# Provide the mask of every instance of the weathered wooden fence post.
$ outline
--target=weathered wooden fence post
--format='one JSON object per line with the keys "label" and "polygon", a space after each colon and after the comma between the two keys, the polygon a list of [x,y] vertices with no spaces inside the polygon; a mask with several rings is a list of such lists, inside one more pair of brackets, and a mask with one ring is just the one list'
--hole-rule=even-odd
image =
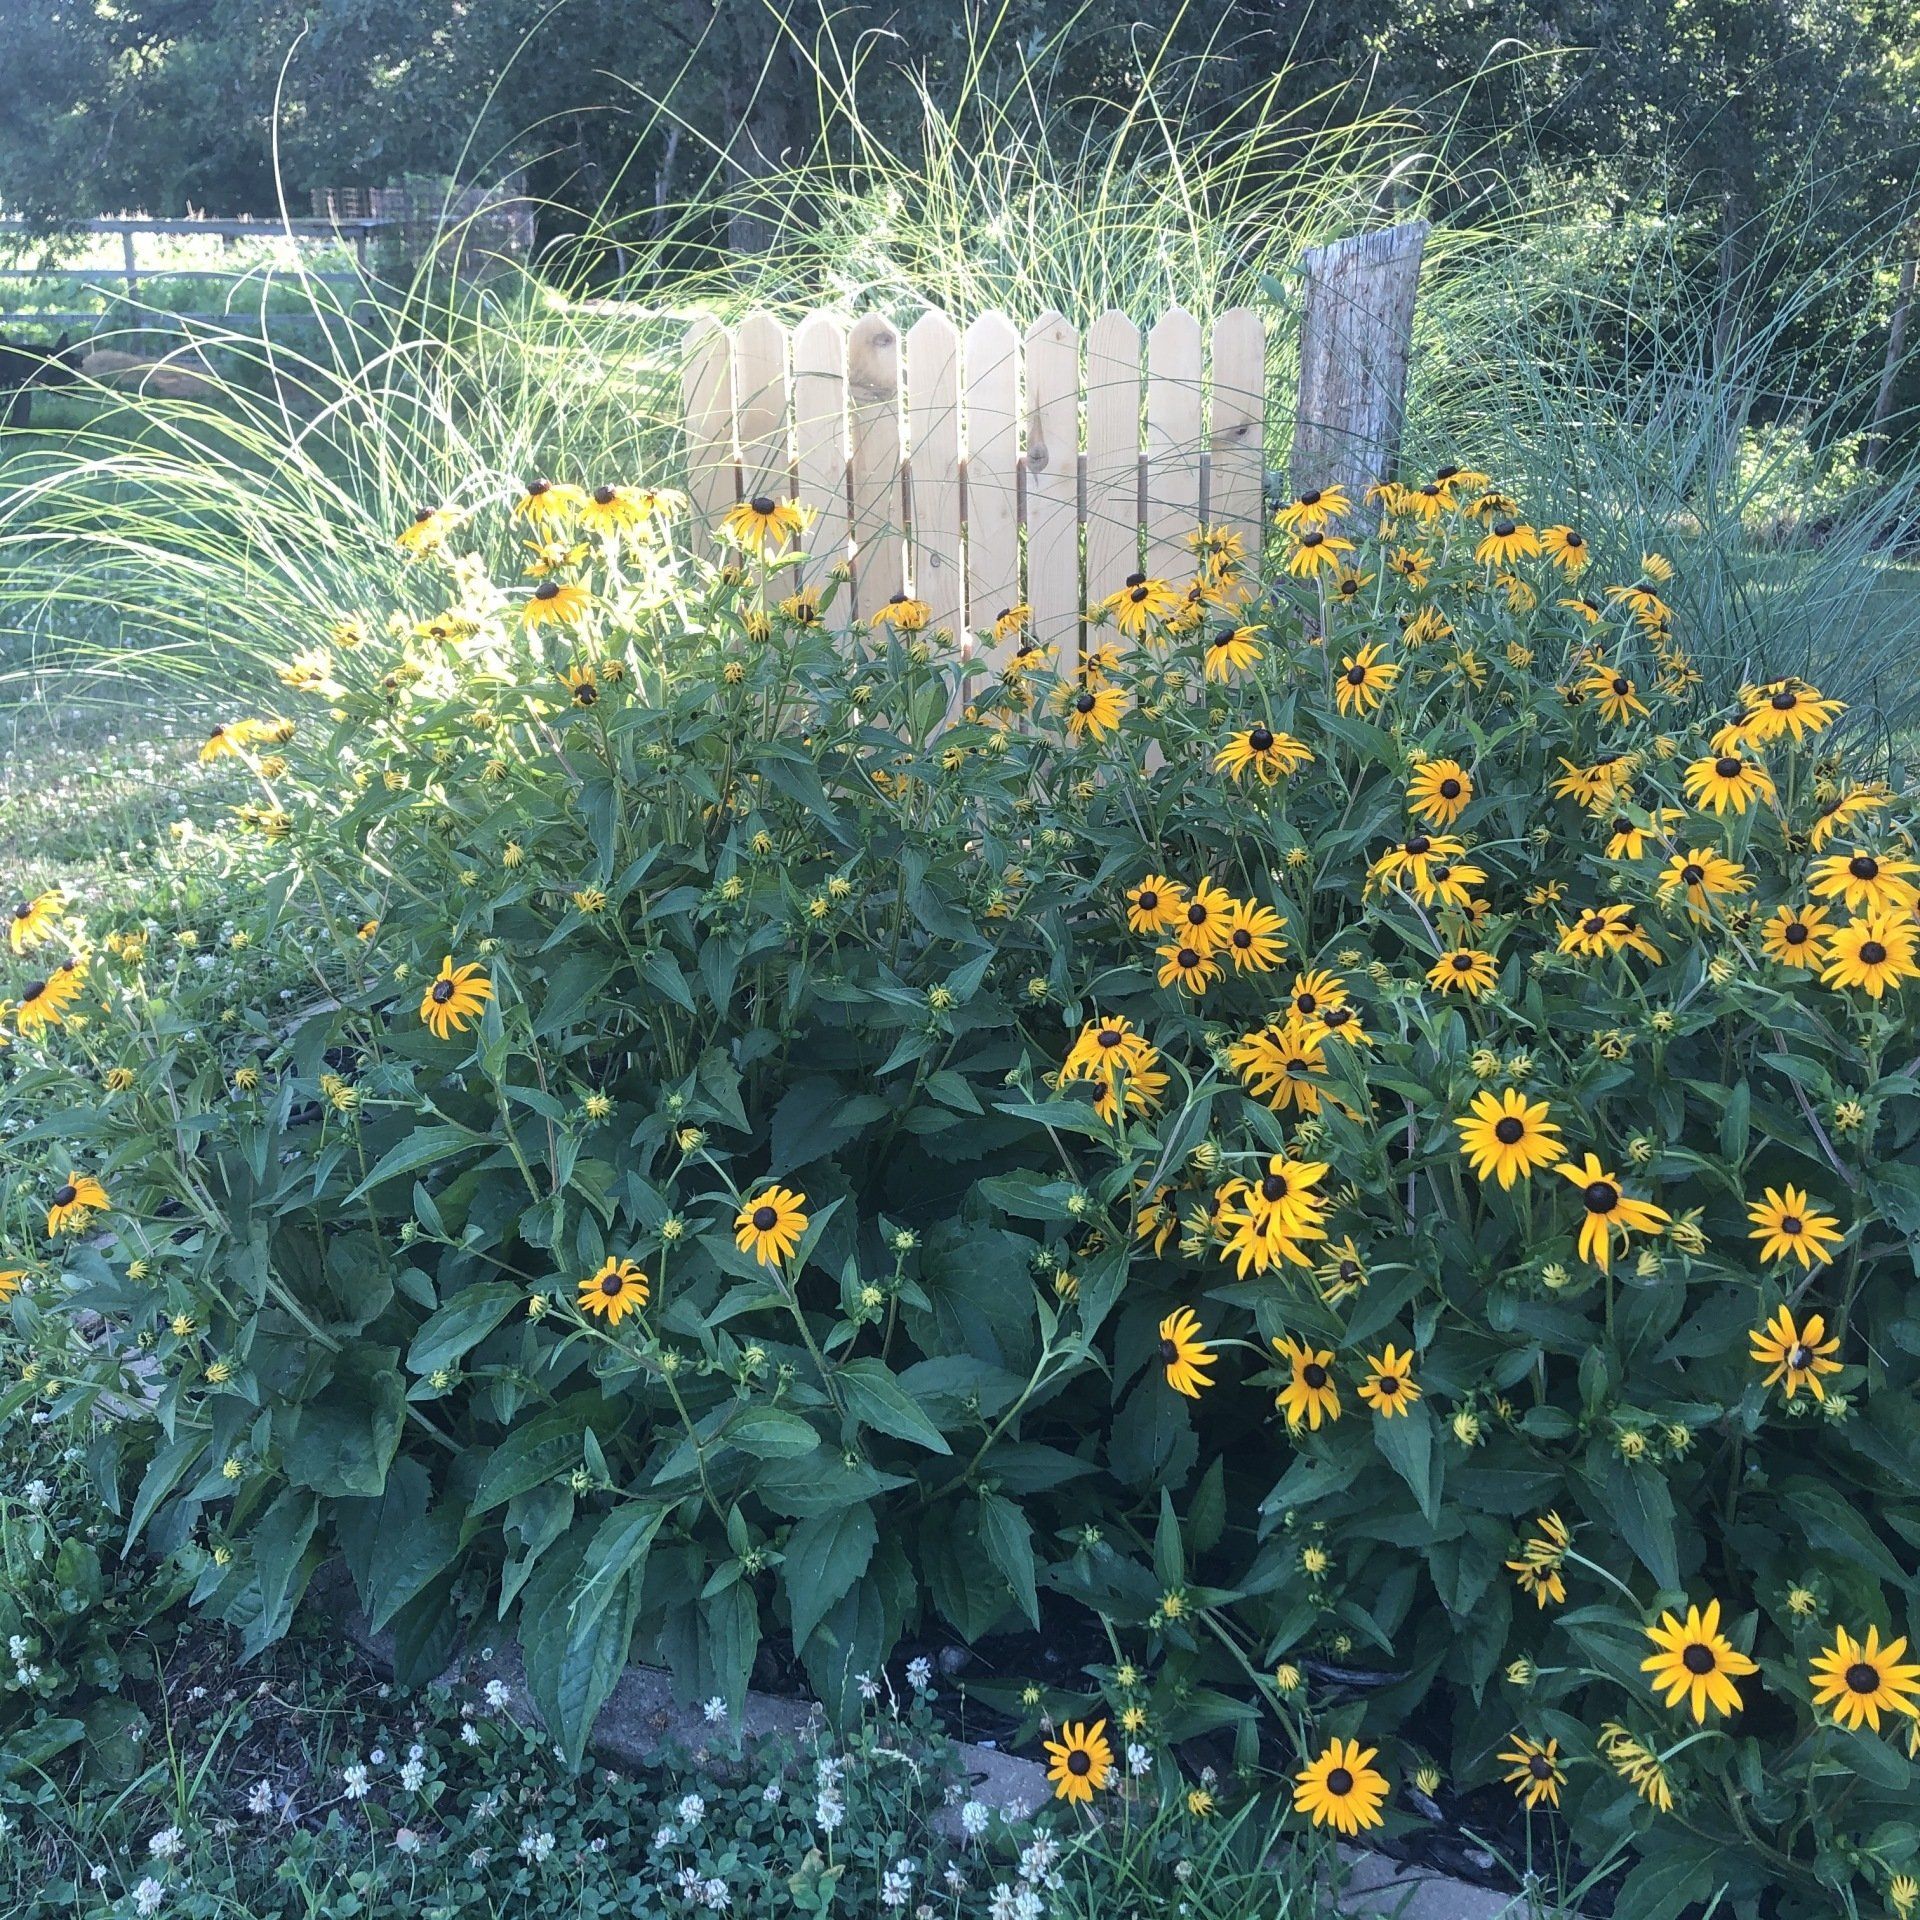
{"label": "weathered wooden fence post", "polygon": [[1390,475],[1397,455],[1403,415],[1414,302],[1428,222],[1415,221],[1308,250],[1301,258],[1306,290],[1301,338],[1297,420],[1292,452],[1291,483],[1296,493],[1340,483],[1357,500],[1366,487]]}

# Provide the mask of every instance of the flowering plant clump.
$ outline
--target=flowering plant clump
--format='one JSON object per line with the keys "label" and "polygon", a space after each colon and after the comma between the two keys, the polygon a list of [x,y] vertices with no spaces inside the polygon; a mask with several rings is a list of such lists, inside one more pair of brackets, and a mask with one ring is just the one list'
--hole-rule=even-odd
{"label": "flowering plant clump", "polygon": [[905,596],[850,624],[843,576],[801,577],[792,502],[744,501],[715,540],[659,490],[542,486],[496,504],[426,509],[400,536],[391,608],[342,608],[332,640],[286,661],[284,711],[230,716],[206,750],[257,779],[240,817],[282,852],[257,937],[310,944],[317,1001],[294,1025],[246,1016],[185,1037],[113,930],[26,917],[7,1022],[42,1088],[126,1067],[112,1100],[74,1099],[8,1172],[28,1323],[86,1308],[111,1328],[97,1361],[18,1393],[144,1392],[157,1419],[130,1527],[202,1556],[199,1602],[264,1643],[335,1549],[415,1674],[432,1673],[466,1614],[516,1621],[537,1699],[574,1753],[630,1650],[668,1661],[691,1696],[738,1704],[764,1643],[788,1643],[836,1716],[909,1631],[975,1642],[1089,1611],[1116,1652],[1075,1688],[1008,1693],[1064,1799],[1095,1804],[1147,1745],[1226,1734],[1244,1766],[1283,1772],[1298,1820],[1354,1833],[1419,1818],[1418,1797],[1482,1786],[1597,1856],[1639,1851],[1623,1912],[1772,1889],[1810,1913],[1842,1882],[1886,1899],[1920,1857],[1909,1809],[1920,1675],[1906,1657],[1920,1527],[1915,1248],[1920,1246],[1920,959],[1914,795],[1850,753],[1840,707],[1775,661],[1715,699],[1688,653],[1684,559],[1619,553],[1604,527],[1536,526],[1484,474],[1448,469],[1426,482],[1291,502],[1264,593],[1235,537],[1197,528],[1190,577],[1115,581],[1078,636],[1011,607],[956,635]]}

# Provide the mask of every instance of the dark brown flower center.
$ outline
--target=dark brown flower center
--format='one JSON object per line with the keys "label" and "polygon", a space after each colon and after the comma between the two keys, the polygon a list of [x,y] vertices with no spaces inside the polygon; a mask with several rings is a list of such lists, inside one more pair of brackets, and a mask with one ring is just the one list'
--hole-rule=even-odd
{"label": "dark brown flower center", "polygon": [[1493,1127],[1494,1137],[1503,1144],[1512,1145],[1524,1138],[1526,1129],[1524,1123],[1519,1117],[1509,1114],[1498,1120]]}
{"label": "dark brown flower center", "polygon": [[1739,778],[1744,772],[1743,762],[1735,756],[1722,756],[1715,761],[1715,772],[1723,780],[1733,780]]}
{"label": "dark brown flower center", "polygon": [[77,1189],[73,1184],[69,1183],[61,1186],[53,1196],[53,1203],[56,1208],[65,1208],[71,1206],[77,1197]]}
{"label": "dark brown flower center", "polygon": [[452,999],[455,989],[453,981],[446,979],[435,980],[430,992],[430,998],[437,1004],[443,1005]]}
{"label": "dark brown flower center", "polygon": [[1204,925],[1209,917],[1209,910],[1202,902],[1196,901],[1189,905],[1186,916],[1188,923],[1193,926]]}
{"label": "dark brown flower center", "polygon": [[1377,1390],[1383,1394],[1390,1396],[1400,1390],[1402,1382],[1398,1375],[1391,1373],[1383,1373],[1378,1377]]}
{"label": "dark brown flower center", "polygon": [[625,1284],[623,1277],[617,1271],[608,1273],[600,1282],[600,1290],[604,1296],[615,1297],[623,1292]]}
{"label": "dark brown flower center", "polygon": [[1610,1182],[1602,1180],[1591,1183],[1583,1190],[1583,1201],[1588,1211],[1595,1214],[1607,1214],[1614,1210],[1618,1204],[1620,1196],[1617,1187]]}
{"label": "dark brown flower center", "polygon": [[1148,577],[1142,572],[1136,571],[1127,575],[1124,584],[1130,589],[1142,586]]}
{"label": "dark brown flower center", "polygon": [[1704,869],[1697,863],[1689,863],[1682,869],[1682,879],[1690,886],[1697,885],[1704,879]]}
{"label": "dark brown flower center", "polygon": [[1244,927],[1235,929],[1231,936],[1231,943],[1234,948],[1240,951],[1249,951],[1253,944],[1253,937],[1250,931]]}
{"label": "dark brown flower center", "polygon": [[1587,916],[1582,923],[1582,931],[1591,936],[1597,936],[1605,931],[1608,923],[1606,917],[1598,912]]}
{"label": "dark brown flower center", "polygon": [[1327,1774],[1325,1783],[1327,1792],[1334,1797],[1343,1797],[1352,1792],[1355,1783],[1353,1774],[1346,1767],[1335,1767]]}
{"label": "dark brown flower center", "polygon": [[1807,1371],[1815,1357],[1811,1348],[1805,1342],[1793,1344],[1786,1355],[1788,1367],[1794,1371]]}
{"label": "dark brown flower center", "polygon": [[1301,1375],[1302,1380],[1309,1388],[1317,1391],[1325,1387],[1328,1380],[1328,1373],[1324,1366],[1316,1362],[1309,1362],[1302,1368]]}
{"label": "dark brown flower center", "polygon": [[1116,1030],[1108,1029],[1102,1031],[1097,1038],[1097,1044],[1103,1048],[1114,1048],[1121,1044],[1123,1036]]}
{"label": "dark brown flower center", "polygon": [[1452,964],[1455,971],[1460,972],[1470,971],[1474,969],[1476,962],[1474,955],[1466,952],[1455,953],[1452,959]]}
{"label": "dark brown flower center", "polygon": [[1699,1642],[1687,1645],[1682,1654],[1682,1663],[1689,1672],[1697,1676],[1703,1676],[1713,1672],[1716,1667],[1716,1657],[1713,1648]]}
{"label": "dark brown flower center", "polygon": [[1492,530],[1496,538],[1505,539],[1510,537],[1516,532],[1516,525],[1512,520],[1503,516],[1494,522]]}
{"label": "dark brown flower center", "polygon": [[1348,670],[1344,676],[1348,684],[1356,687],[1365,685],[1367,678],[1367,670],[1363,667],[1356,665]]}
{"label": "dark brown flower center", "polygon": [[1159,902],[1158,890],[1142,888],[1137,895],[1137,906],[1144,911],[1151,912],[1157,909]]}
{"label": "dark brown flower center", "polygon": [[1274,743],[1274,735],[1266,726],[1259,726],[1250,731],[1248,737],[1249,744],[1254,752],[1263,754],[1269,751]]}
{"label": "dark brown flower center", "polygon": [[1462,792],[1461,782],[1455,778],[1449,777],[1441,782],[1438,790],[1442,798],[1449,800],[1457,799]]}
{"label": "dark brown flower center", "polygon": [[1611,682],[1612,691],[1616,696],[1625,697],[1631,692],[1632,682],[1625,677],[1616,675]]}
{"label": "dark brown flower center", "polygon": [[1779,1224],[1779,1232],[1789,1236],[1799,1236],[1804,1230],[1804,1222],[1800,1216],[1792,1214],[1782,1215]]}
{"label": "dark brown flower center", "polygon": [[556,597],[560,591],[559,583],[551,580],[546,580],[536,589],[534,597],[542,601],[549,601]]}
{"label": "dark brown flower center", "polygon": [[45,992],[47,983],[43,980],[35,980],[28,983],[22,994],[22,1004],[29,1004],[35,1001]]}
{"label": "dark brown flower center", "polygon": [[1076,1748],[1068,1755],[1067,1766],[1069,1771],[1079,1777],[1084,1777],[1091,1773],[1093,1763],[1091,1755],[1084,1749]]}
{"label": "dark brown flower center", "polygon": [[1859,957],[1865,964],[1876,967],[1884,964],[1888,956],[1888,950],[1884,944],[1876,940],[1865,940],[1859,950]]}
{"label": "dark brown flower center", "polygon": [[776,510],[776,503],[772,497],[763,495],[753,496],[749,504],[751,512],[756,516],[765,517],[773,515]]}
{"label": "dark brown flower center", "polygon": [[526,492],[529,498],[538,498],[550,489],[552,483],[545,479],[535,479],[526,482]]}
{"label": "dark brown flower center", "polygon": [[595,504],[604,507],[613,503],[617,496],[615,487],[603,485],[594,490],[592,497]]}
{"label": "dark brown flower center", "polygon": [[1869,882],[1877,878],[1879,867],[1877,860],[1870,856],[1856,855],[1848,862],[1848,871],[1851,876],[1859,880]]}
{"label": "dark brown flower center", "polygon": [[1261,1192],[1264,1199],[1269,1202],[1276,1202],[1286,1197],[1290,1190],[1289,1183],[1283,1175],[1270,1173],[1261,1180]]}
{"label": "dark brown flower center", "polygon": [[1302,546],[1311,548],[1323,543],[1325,536],[1318,529],[1306,531],[1301,537]]}
{"label": "dark brown flower center", "polygon": [[1417,834],[1405,840],[1403,850],[1408,857],[1415,858],[1423,857],[1430,852],[1432,844],[1431,839],[1423,834]]}
{"label": "dark brown flower center", "polygon": [[1343,1281],[1352,1282],[1361,1277],[1361,1270],[1358,1262],[1350,1259],[1342,1259],[1338,1264],[1337,1272]]}
{"label": "dark brown flower center", "polygon": [[1084,692],[1075,699],[1075,710],[1083,715],[1092,711],[1096,704],[1094,695],[1089,692]]}
{"label": "dark brown flower center", "polygon": [[1172,1339],[1163,1337],[1158,1346],[1163,1365],[1171,1367],[1179,1358],[1179,1350],[1177,1345]]}
{"label": "dark brown flower center", "polygon": [[1798,696],[1790,689],[1781,689],[1771,696],[1770,704],[1777,711],[1785,712],[1793,709],[1797,704]]}
{"label": "dark brown flower center", "polygon": [[1855,1694],[1872,1695],[1880,1691],[1881,1675],[1875,1667],[1863,1661],[1849,1665],[1844,1677],[1847,1688]]}
{"label": "dark brown flower center", "polygon": [[1310,489],[1299,496],[1298,505],[1310,507],[1317,505],[1322,497],[1321,491],[1317,489]]}
{"label": "dark brown flower center", "polygon": [[1302,1015],[1312,1015],[1318,1003],[1317,996],[1310,992],[1302,991],[1295,996],[1296,1011]]}
{"label": "dark brown flower center", "polygon": [[1176,956],[1176,963],[1182,970],[1190,970],[1198,967],[1201,963],[1201,956],[1196,949],[1182,946]]}
{"label": "dark brown flower center", "polygon": [[1544,1781],[1552,1779],[1554,1771],[1551,1763],[1542,1755],[1535,1755],[1530,1757],[1527,1764],[1529,1772],[1534,1779]]}
{"label": "dark brown flower center", "polygon": [[779,1216],[775,1207],[763,1205],[756,1208],[751,1216],[753,1228],[762,1233],[770,1232],[777,1223]]}

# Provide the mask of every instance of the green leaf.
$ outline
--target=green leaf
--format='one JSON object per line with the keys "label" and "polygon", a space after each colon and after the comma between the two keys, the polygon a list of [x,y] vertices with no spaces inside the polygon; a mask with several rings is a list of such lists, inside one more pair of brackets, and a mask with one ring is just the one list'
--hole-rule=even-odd
{"label": "green leaf", "polygon": [[1382,1455],[1408,1486],[1427,1521],[1432,1525],[1438,1518],[1440,1482],[1445,1460],[1436,1458],[1435,1429],[1425,1401],[1419,1401],[1402,1413],[1389,1417],[1376,1413],[1373,1421],[1375,1442]]}
{"label": "green leaf", "polygon": [[130,1548],[143,1531],[160,1504],[177,1486],[208,1446],[206,1434],[195,1432],[183,1435],[157,1450],[148,1465],[132,1509],[125,1543]]}
{"label": "green leaf", "polygon": [[582,1562],[580,1584],[571,1601],[569,1630],[575,1639],[585,1636],[609,1605],[619,1596],[622,1581],[639,1591],[651,1547],[669,1509],[660,1503],[629,1502],[604,1517],[589,1543]]}
{"label": "green leaf", "polygon": [[518,1286],[503,1282],[482,1282],[464,1289],[429,1316],[410,1343],[406,1366],[417,1376],[424,1377],[451,1366],[485,1338],[527,1297]]}
{"label": "green leaf", "polygon": [[584,1625],[575,1625],[575,1607],[584,1579],[582,1567],[588,1544],[577,1538],[563,1543],[543,1560],[527,1584],[521,1602],[520,1631],[529,1689],[544,1721],[572,1766],[580,1765],[593,1724],[625,1665],[639,1609],[638,1583],[621,1577],[605,1604]]}
{"label": "green leaf", "polygon": [[1035,1558],[1031,1527],[1021,1509],[999,1494],[987,1492],[980,1498],[981,1540],[994,1567],[1000,1572],[1031,1625],[1039,1627]]}
{"label": "green leaf", "polygon": [[487,1137],[462,1126],[444,1124],[416,1128],[387,1150],[369,1173],[341,1204],[348,1205],[364,1196],[386,1180],[431,1165],[440,1165],[455,1155],[479,1145],[488,1144]]}
{"label": "green leaf", "polygon": [[586,1408],[577,1400],[541,1413],[515,1427],[487,1458],[473,1496],[471,1510],[477,1516],[572,1469],[582,1460],[582,1436],[590,1423]]}
{"label": "green leaf", "polygon": [[1610,1462],[1607,1478],[1607,1502],[1623,1539],[1662,1588],[1676,1589],[1681,1584],[1674,1533],[1674,1508],[1665,1478],[1643,1462],[1628,1461],[1615,1455]]}
{"label": "green leaf", "polygon": [[951,1447],[935,1425],[878,1358],[864,1358],[842,1364],[832,1376],[849,1411],[860,1423],[945,1456],[951,1453]]}
{"label": "green leaf", "polygon": [[330,1497],[379,1495],[397,1450],[405,1417],[405,1382],[393,1363],[398,1355],[392,1347],[349,1347],[335,1357],[331,1379],[319,1393],[282,1416],[282,1465],[290,1483]]}
{"label": "green leaf", "polygon": [[747,1406],[727,1423],[718,1437],[746,1452],[763,1459],[789,1459],[812,1453],[820,1446],[820,1436],[816,1428],[799,1416],[771,1406]]}
{"label": "green leaf", "polygon": [[828,1610],[866,1573],[878,1536],[872,1507],[862,1504],[802,1519],[787,1536],[781,1573],[790,1606],[792,1638],[796,1646],[805,1643]]}
{"label": "green leaf", "polygon": [[787,1091],[775,1109],[770,1123],[769,1178],[778,1178],[823,1159],[893,1110],[889,1102],[871,1093],[854,1093],[833,1077],[816,1075],[798,1080]]}

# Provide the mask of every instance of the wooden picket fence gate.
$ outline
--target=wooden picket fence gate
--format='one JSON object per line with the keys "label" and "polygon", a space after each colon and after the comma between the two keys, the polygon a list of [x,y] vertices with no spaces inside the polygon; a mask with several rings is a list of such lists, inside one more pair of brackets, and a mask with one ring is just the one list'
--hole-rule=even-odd
{"label": "wooden picket fence gate", "polygon": [[[707,318],[689,332],[682,384],[688,483],[696,523],[712,529],[735,502],[760,496],[798,500],[812,511],[800,579],[813,585],[841,561],[852,570],[828,617],[844,631],[903,591],[928,604],[931,625],[953,629],[969,652],[993,663],[1013,645],[990,640],[996,617],[1022,600],[1032,609],[1032,631],[1070,657],[1083,614],[1137,571],[1182,583],[1196,570],[1188,537],[1201,525],[1237,533],[1256,578],[1263,544],[1268,339],[1263,314],[1243,306],[1222,311],[1205,331],[1189,313],[1170,309],[1144,330],[1118,311],[1101,314],[1084,331],[1049,313],[1021,333],[1005,315],[982,313],[961,332],[945,313],[925,311],[904,334],[885,316],[812,312],[789,330],[775,315],[754,311],[731,328]],[[1299,412],[1294,433],[1295,484],[1360,483],[1386,469],[1397,440],[1413,289],[1426,228],[1417,222],[1307,253]]]}

